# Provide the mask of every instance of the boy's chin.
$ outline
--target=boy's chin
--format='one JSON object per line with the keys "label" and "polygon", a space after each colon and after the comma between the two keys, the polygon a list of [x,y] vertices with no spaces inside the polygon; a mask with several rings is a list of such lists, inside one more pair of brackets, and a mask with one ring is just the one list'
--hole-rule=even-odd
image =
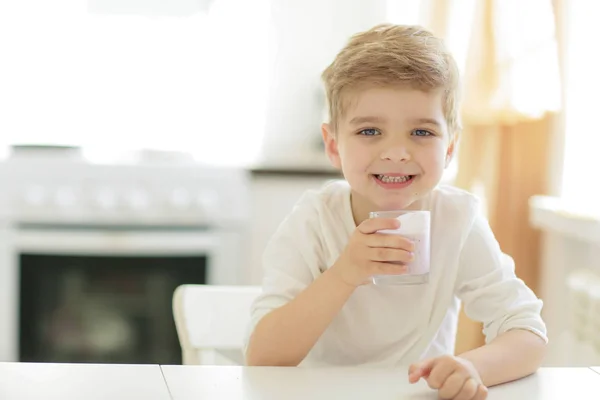
{"label": "boy's chin", "polygon": [[423,198],[415,194],[401,194],[403,195],[392,196],[388,196],[376,198],[371,199],[372,204],[376,207],[379,209],[372,211],[386,211],[409,210],[418,210],[422,209],[423,205]]}
{"label": "boy's chin", "polygon": [[376,200],[372,203],[378,208],[372,211],[391,211],[404,210],[408,209],[413,208],[415,201],[410,199],[399,199],[391,200],[373,199]]}

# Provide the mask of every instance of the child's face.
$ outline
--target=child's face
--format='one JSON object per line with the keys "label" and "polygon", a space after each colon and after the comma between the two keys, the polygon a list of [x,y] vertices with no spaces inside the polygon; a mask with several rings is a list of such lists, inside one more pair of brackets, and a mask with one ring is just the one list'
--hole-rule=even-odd
{"label": "child's face", "polygon": [[417,206],[418,201],[430,193],[439,182],[451,156],[453,145],[450,140],[442,105],[442,90],[426,92],[407,88],[380,88],[374,87],[359,92],[351,98],[350,106],[338,123],[337,132],[332,132],[327,124],[323,124],[323,135],[328,156],[334,166],[341,169],[352,190],[352,204],[356,219],[365,219],[370,211],[406,209]]}

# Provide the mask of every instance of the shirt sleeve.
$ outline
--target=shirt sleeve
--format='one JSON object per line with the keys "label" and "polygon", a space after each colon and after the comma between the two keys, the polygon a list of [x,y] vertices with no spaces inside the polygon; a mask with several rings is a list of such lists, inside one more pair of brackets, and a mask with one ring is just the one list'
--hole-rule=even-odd
{"label": "shirt sleeve", "polygon": [[263,266],[262,292],[252,305],[250,312],[250,322],[248,327],[244,344],[244,354],[250,337],[256,326],[265,315],[289,302],[310,285],[320,273],[320,267],[318,241],[313,221],[314,217],[309,207],[301,206],[296,208],[282,223],[270,240],[265,249],[262,260]]}
{"label": "shirt sleeve", "polygon": [[470,318],[483,323],[483,330],[487,344],[500,334],[513,329],[523,329],[533,332],[547,342],[546,326],[541,317],[542,302],[524,282],[516,276],[513,258],[502,252],[486,219],[478,214],[461,252],[457,285],[457,295],[463,303],[466,315]]}

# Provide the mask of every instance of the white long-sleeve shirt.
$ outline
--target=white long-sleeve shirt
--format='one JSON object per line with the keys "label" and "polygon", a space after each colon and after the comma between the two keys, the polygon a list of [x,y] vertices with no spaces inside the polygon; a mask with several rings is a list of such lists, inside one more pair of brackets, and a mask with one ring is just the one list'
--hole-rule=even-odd
{"label": "white long-sleeve shirt", "polygon": [[[542,303],[524,283],[515,276],[513,259],[501,252],[488,223],[479,211],[479,203],[473,195],[455,188],[442,186],[435,189],[427,199],[425,209],[431,210],[431,253],[429,283],[401,286],[366,285],[358,287],[300,365],[306,366],[360,365],[383,366],[406,365],[423,358],[453,353],[461,300],[470,319],[483,322],[486,343],[507,330],[518,328],[529,330],[547,341],[545,325],[540,316]],[[287,303],[306,288],[337,260],[356,227],[352,216],[349,186],[344,180],[326,184],[321,190],[307,192],[279,227],[266,248],[263,261],[264,265],[263,292],[253,305],[246,344],[257,323],[269,312]]]}

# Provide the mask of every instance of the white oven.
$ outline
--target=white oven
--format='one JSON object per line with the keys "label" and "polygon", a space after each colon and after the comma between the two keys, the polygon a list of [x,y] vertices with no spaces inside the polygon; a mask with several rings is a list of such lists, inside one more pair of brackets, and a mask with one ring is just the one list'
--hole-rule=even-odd
{"label": "white oven", "polygon": [[0,165],[1,205],[0,241],[0,361],[154,363],[179,363],[180,352],[171,311],[171,297],[176,286],[186,283],[243,284],[246,280],[248,201],[249,184],[246,173],[240,170],[207,168],[194,165],[101,165],[69,161],[12,160]]}

